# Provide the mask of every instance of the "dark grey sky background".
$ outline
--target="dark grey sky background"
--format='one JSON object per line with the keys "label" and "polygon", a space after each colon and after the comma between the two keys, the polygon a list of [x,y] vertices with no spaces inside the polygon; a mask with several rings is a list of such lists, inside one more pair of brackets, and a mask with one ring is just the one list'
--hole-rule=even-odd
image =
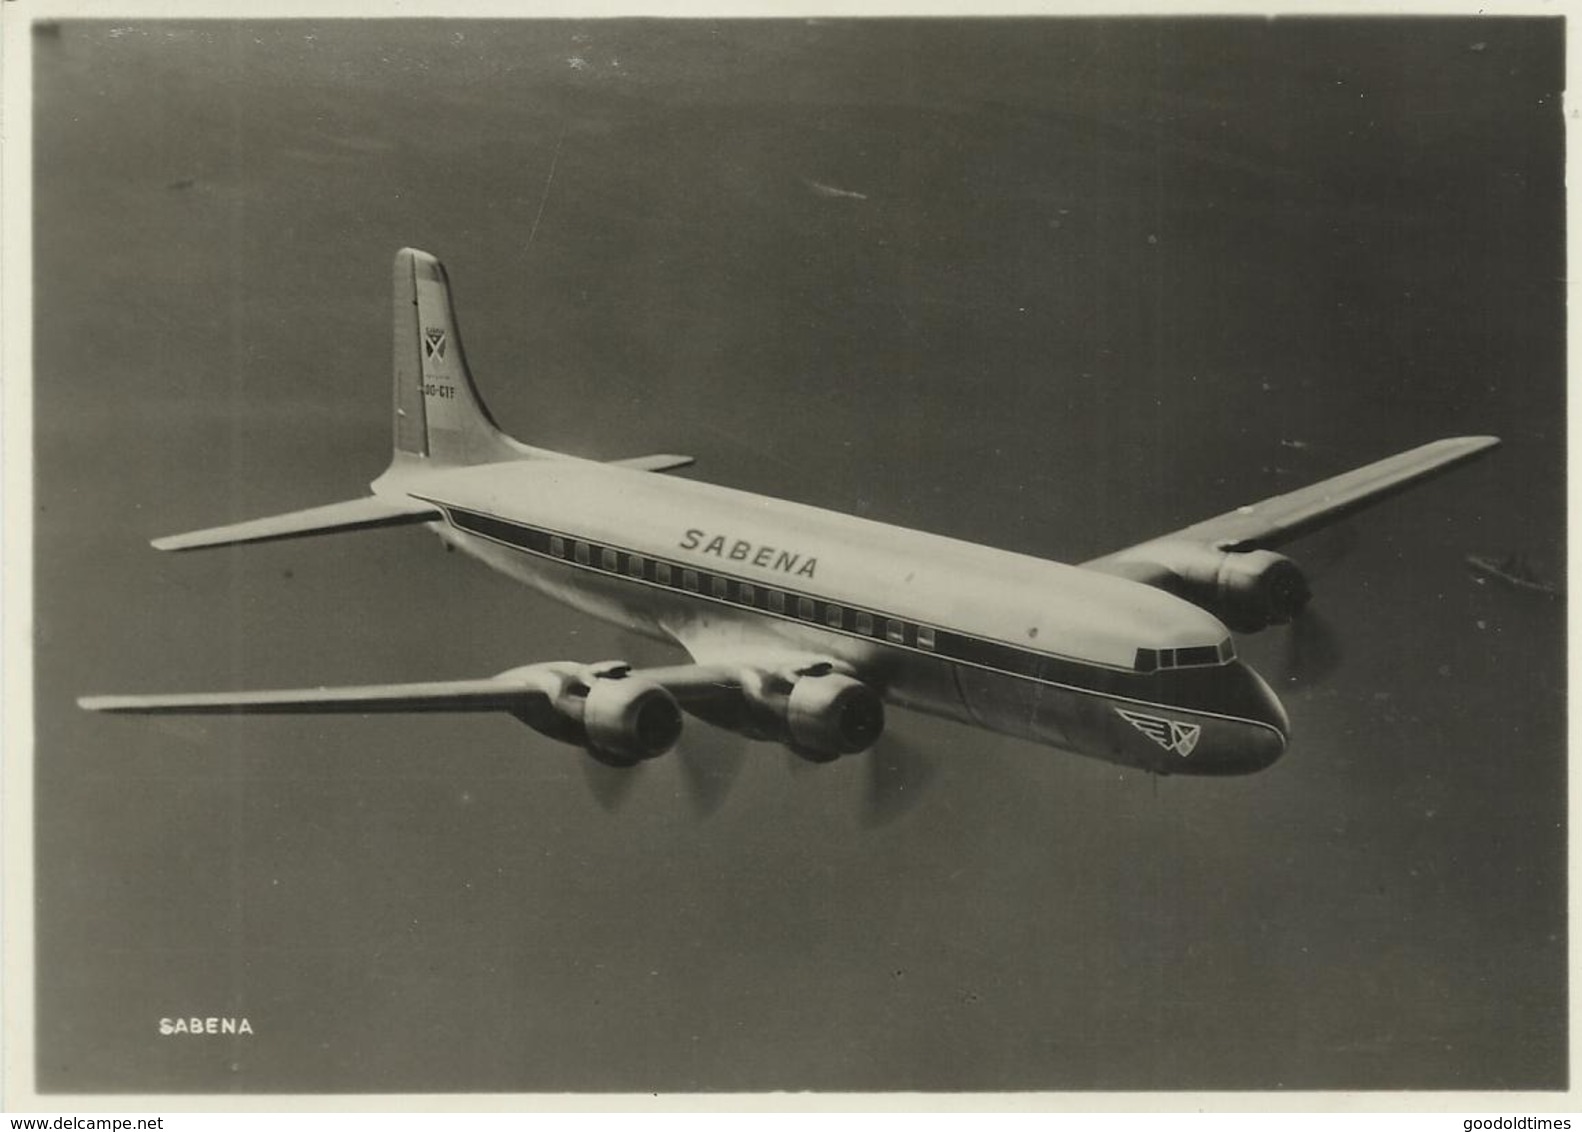
{"label": "dark grey sky background", "polygon": [[[1521,551],[1555,577],[1564,571],[1562,27],[1558,20],[998,21],[67,23],[35,40],[38,1039],[40,1086],[67,1091],[1553,1088],[1566,1082],[1564,619],[1561,604],[1472,581],[1462,555]],[[1346,655],[1328,680],[1286,693],[1296,744],[1282,764],[1243,781],[1164,781],[896,711],[892,726],[931,774],[914,804],[865,820],[863,760],[793,775],[776,747],[753,747],[718,810],[700,813],[673,758],[648,767],[616,812],[588,793],[578,755],[502,718],[114,719],[77,712],[76,694],[473,677],[535,660],[621,656],[629,642],[403,530],[166,557],[147,538],[357,495],[388,459],[389,257],[407,243],[448,263],[473,364],[496,416],[520,438],[589,456],[692,451],[701,478],[1036,554],[1079,560],[1444,434],[1497,433],[1507,445],[1491,459],[1355,520],[1353,550],[1315,584]],[[258,1033],[237,1041],[159,1038],[159,1017],[246,1014]],[[1278,682],[1283,645],[1277,632],[1243,650]]]}

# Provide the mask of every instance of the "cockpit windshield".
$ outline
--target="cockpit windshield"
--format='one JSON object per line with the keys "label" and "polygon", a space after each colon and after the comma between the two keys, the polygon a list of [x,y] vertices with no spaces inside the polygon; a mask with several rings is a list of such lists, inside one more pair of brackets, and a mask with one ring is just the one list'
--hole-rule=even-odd
{"label": "cockpit windshield", "polygon": [[1167,669],[1215,666],[1228,663],[1236,657],[1233,640],[1228,636],[1216,646],[1192,646],[1162,649],[1139,648],[1136,652],[1134,668],[1140,672],[1150,672]]}

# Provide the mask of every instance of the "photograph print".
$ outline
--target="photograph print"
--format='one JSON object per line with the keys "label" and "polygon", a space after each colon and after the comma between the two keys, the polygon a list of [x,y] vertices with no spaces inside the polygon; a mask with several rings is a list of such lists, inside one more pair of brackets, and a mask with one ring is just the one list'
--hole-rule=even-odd
{"label": "photograph print", "polygon": [[36,20],[31,23],[33,412],[35,1088],[43,1095],[1562,1090],[1567,1087],[1564,22],[1556,18],[1045,18]]}

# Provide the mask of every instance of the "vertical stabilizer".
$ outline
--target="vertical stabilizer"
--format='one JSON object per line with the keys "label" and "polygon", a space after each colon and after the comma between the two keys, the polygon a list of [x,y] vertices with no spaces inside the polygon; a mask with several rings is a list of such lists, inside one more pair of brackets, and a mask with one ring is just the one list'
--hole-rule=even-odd
{"label": "vertical stabilizer", "polygon": [[444,266],[433,255],[406,247],[397,253],[394,265],[393,292],[394,446],[398,458],[423,458],[437,465],[472,465],[534,456],[534,450],[513,441],[500,430],[479,396],[466,362]]}

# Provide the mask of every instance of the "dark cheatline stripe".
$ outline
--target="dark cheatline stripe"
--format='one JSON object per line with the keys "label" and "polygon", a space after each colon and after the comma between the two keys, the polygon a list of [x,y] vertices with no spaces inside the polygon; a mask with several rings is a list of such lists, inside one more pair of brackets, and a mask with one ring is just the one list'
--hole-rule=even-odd
{"label": "dark cheatline stripe", "polygon": [[[672,592],[733,605],[930,655],[974,665],[1046,684],[1055,684],[1082,691],[1221,715],[1229,713],[1260,719],[1259,703],[1252,696],[1228,698],[1241,682],[1224,680],[1225,666],[1177,669],[1143,673],[1076,661],[937,627],[933,629],[934,648],[918,646],[918,630],[931,628],[872,609],[860,609],[757,581],[703,570],[676,562],[440,503],[454,527],[500,543],[593,572],[661,586]],[[871,632],[860,632],[854,627],[863,614],[871,620]],[[724,580],[728,596],[714,596],[714,579]],[[613,566],[602,565],[604,551],[614,551]],[[574,556],[579,544],[587,548],[585,561]],[[553,539],[563,540],[559,554],[552,547]],[[631,570],[634,560],[641,564],[641,574]],[[778,606],[771,595],[785,595]],[[900,641],[892,634],[899,624]]]}

